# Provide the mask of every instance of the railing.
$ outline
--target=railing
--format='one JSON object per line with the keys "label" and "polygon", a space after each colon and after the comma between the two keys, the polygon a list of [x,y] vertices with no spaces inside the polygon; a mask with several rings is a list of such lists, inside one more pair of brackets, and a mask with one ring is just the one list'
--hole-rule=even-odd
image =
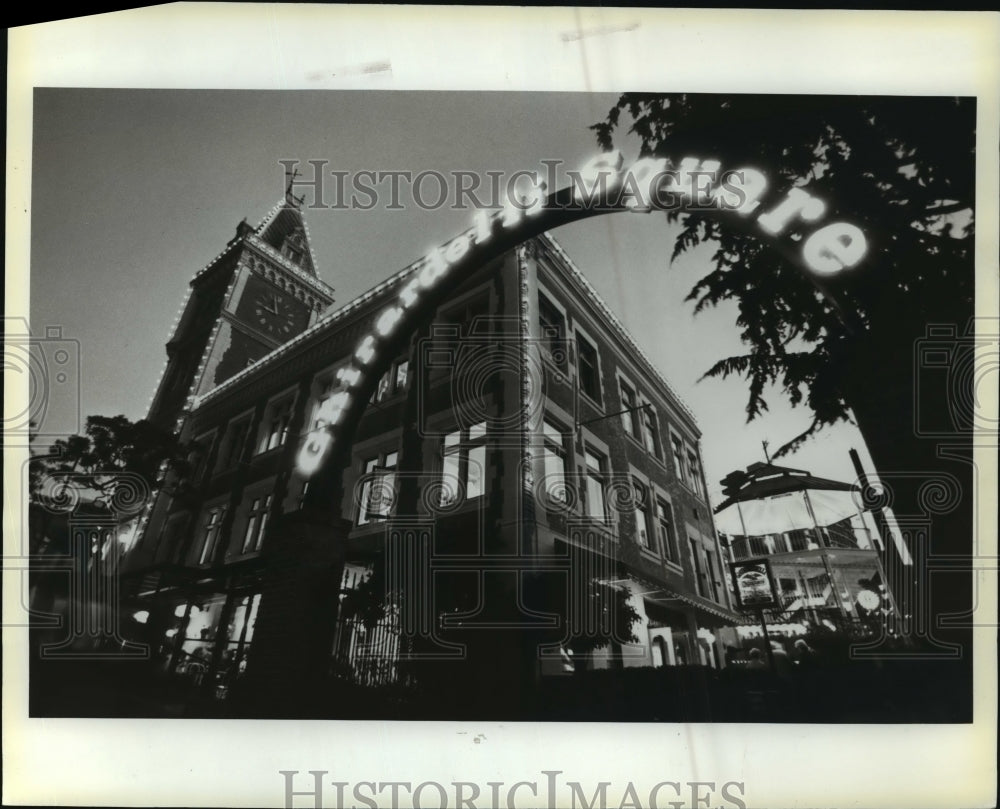
{"label": "railing", "polygon": [[366,623],[358,618],[350,617],[338,620],[333,652],[333,672],[335,676],[366,687],[375,687],[400,682],[399,661],[404,642],[394,612],[387,612],[385,617],[374,623]]}

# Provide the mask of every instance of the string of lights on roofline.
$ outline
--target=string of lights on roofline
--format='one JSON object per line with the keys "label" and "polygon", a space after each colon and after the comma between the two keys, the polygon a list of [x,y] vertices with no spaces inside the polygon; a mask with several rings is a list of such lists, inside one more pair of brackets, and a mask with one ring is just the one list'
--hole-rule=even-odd
{"label": "string of lights on roofline", "polygon": [[[197,409],[240,383],[246,377],[271,364],[318,332],[324,330],[341,319],[404,281],[424,264],[426,258],[422,257],[344,305],[323,316],[309,328],[216,387],[192,401],[192,409]],[[679,394],[674,391],[646,354],[575,263],[552,235],[546,232],[539,237],[555,251],[584,289],[589,298],[619,333],[622,338],[644,363],[648,369],[671,395],[686,416],[697,426],[697,420],[691,409]],[[475,228],[471,227],[459,235],[469,235]]]}

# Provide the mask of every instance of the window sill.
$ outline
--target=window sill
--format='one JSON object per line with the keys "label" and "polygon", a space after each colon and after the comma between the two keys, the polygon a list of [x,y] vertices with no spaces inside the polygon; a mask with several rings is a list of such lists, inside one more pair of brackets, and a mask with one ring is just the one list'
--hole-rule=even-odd
{"label": "window sill", "polygon": [[228,554],[224,562],[226,564],[231,564],[243,561],[251,558],[258,557],[261,553],[262,547],[255,550],[249,550],[234,554],[230,556]]}
{"label": "window sill", "polygon": [[481,494],[474,497],[466,497],[459,503],[454,503],[445,505],[435,504],[429,512],[433,517],[447,517],[479,510],[485,495]]}
{"label": "window sill", "polygon": [[359,531],[363,532],[368,531],[374,531],[383,527],[393,519],[396,515],[392,514],[387,517],[381,518],[371,519],[364,523],[356,522],[353,527],[353,531]]}
{"label": "window sill", "polygon": [[632,443],[652,460],[656,462],[660,467],[666,468],[663,460],[659,455],[647,447],[642,438],[638,437],[627,431],[623,432]]}
{"label": "window sill", "polygon": [[681,565],[677,562],[667,558],[663,558],[663,562],[667,569],[680,575],[683,577],[684,571]]}
{"label": "window sill", "polygon": [[581,388],[578,388],[581,399],[603,415],[604,413],[604,407],[599,400],[594,398],[588,393]]}
{"label": "window sill", "polygon": [[380,399],[372,397],[369,401],[368,405],[380,407],[399,403],[405,401],[406,395],[406,391],[398,392]]}
{"label": "window sill", "polygon": [[612,527],[612,522],[610,518],[600,519],[585,514],[578,517],[579,523],[598,529],[607,534],[608,538],[617,543],[619,539],[617,534]]}
{"label": "window sill", "polygon": [[250,458],[251,462],[255,462],[259,459],[269,456],[276,455],[280,450],[284,448],[285,444],[281,444],[273,448],[255,454]]}
{"label": "window sill", "polygon": [[568,361],[561,364],[555,360],[550,351],[542,345],[541,350],[541,355],[546,363],[550,365],[563,376],[567,378],[569,377],[569,365]]}

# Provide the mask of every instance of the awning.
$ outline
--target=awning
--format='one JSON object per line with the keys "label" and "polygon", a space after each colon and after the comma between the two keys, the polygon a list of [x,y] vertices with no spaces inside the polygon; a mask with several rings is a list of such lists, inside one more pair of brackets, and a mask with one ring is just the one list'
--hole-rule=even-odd
{"label": "awning", "polygon": [[731,535],[744,535],[755,536],[828,526],[858,514],[857,494],[860,490],[859,486],[815,476],[806,471],[771,464],[755,463],[744,471],[733,472],[722,481],[727,498],[715,511],[716,525],[721,532]]}
{"label": "awning", "polygon": [[671,590],[662,589],[655,597],[649,599],[655,603],[679,600],[700,611],[708,613],[730,624],[743,620],[740,614],[732,612],[721,606],[700,598]]}
{"label": "awning", "polygon": [[825,526],[856,516],[858,512],[854,490],[850,488],[839,490],[819,489],[795,490],[749,500],[731,499],[717,510],[715,517],[717,529],[724,534],[757,536]]}

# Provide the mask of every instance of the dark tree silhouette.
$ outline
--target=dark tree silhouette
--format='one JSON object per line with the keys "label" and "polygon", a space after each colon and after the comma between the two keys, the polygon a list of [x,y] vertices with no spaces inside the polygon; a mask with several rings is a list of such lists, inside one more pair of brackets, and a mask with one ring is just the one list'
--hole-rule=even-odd
{"label": "dark tree silhouette", "polygon": [[[905,609],[927,614],[926,631],[939,631],[933,616],[968,609],[971,579],[965,574],[914,581],[930,554],[965,555],[971,553],[973,485],[971,451],[976,375],[972,325],[975,290],[973,220],[975,181],[975,98],[900,97],[663,95],[626,94],[593,129],[602,148],[624,147],[623,139],[639,138],[640,156],[715,159],[726,169],[757,168],[770,179],[768,198],[778,200],[787,189],[798,187],[827,202],[827,218],[854,223],[865,232],[869,250],[862,263],[827,280],[829,296],[821,295],[806,273],[746,229],[730,228],[712,213],[670,211],[666,218],[681,225],[672,258],[701,244],[715,245],[711,266],[688,294],[696,312],[724,301],[735,301],[745,354],[719,359],[704,375],[710,377],[742,376],[748,380],[748,421],[767,409],[766,392],[774,384],[794,406],[809,407],[813,422],[802,435],[789,435],[775,456],[786,454],[825,426],[853,417],[864,437],[881,479],[890,487],[895,515],[923,519],[908,538],[917,563],[905,570],[896,586],[916,594]],[[922,361],[921,347],[936,342],[936,367]],[[925,602],[933,585],[934,607]],[[751,218],[769,209],[762,204]]]}
{"label": "dark tree silhouette", "polygon": [[49,447],[49,454],[32,458],[29,468],[30,497],[35,500],[46,497],[45,485],[47,480],[65,480],[68,484],[91,490],[97,503],[107,503],[121,483],[124,472],[140,477],[148,493],[158,488],[162,465],[166,462],[162,483],[179,486],[190,468],[196,447],[182,444],[175,435],[144,420],[133,422],[122,415],[112,417],[92,416],[87,418],[84,433],[57,440]]}
{"label": "dark tree silhouette", "polygon": [[[884,410],[877,409],[877,430],[868,423],[866,403],[874,386],[905,378],[904,396],[913,399],[912,346],[931,323],[955,324],[962,333],[971,315],[974,291],[972,210],[974,189],[975,106],[972,99],[682,95],[660,96],[626,94],[595,129],[601,147],[611,148],[625,116],[631,121],[628,132],[639,137],[643,156],[717,158],[728,168],[758,167],[780,188],[799,187],[827,202],[830,215],[858,224],[869,238],[869,253],[862,267],[843,274],[833,289],[848,317],[846,325],[799,269],[748,233],[729,228],[709,216],[672,211],[667,217],[682,224],[672,258],[702,243],[714,243],[713,267],[689,292],[696,311],[732,299],[740,306],[737,324],[749,352],[719,360],[705,376],[745,375],[749,382],[748,418],[767,410],[764,392],[770,384],[779,384],[793,405],[806,404],[814,417],[808,432],[790,438],[775,454],[788,453],[819,428],[847,418],[853,409],[867,440],[885,427]],[[871,375],[871,370],[884,364],[897,373]],[[911,349],[902,357],[893,350],[901,346]]]}

